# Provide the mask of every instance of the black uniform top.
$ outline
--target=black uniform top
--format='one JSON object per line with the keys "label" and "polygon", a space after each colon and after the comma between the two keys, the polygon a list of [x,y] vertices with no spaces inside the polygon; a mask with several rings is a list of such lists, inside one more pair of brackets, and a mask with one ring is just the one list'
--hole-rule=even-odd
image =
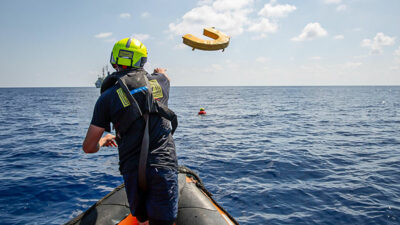
{"label": "black uniform top", "polygon": [[[175,145],[171,133],[169,121],[156,114],[150,114],[149,121],[149,131],[150,141],[148,161],[148,165],[155,167],[177,167],[177,162],[175,150]],[[119,140],[117,139],[119,154],[120,174],[125,174],[137,170],[138,167],[142,140],[146,121],[142,118],[135,121],[124,136]],[[96,102],[92,119],[91,124],[110,130],[110,122],[115,121],[115,117],[118,116],[118,111],[123,107],[116,90],[119,88],[115,85],[103,93]],[[146,74],[153,89],[153,97],[165,105],[168,105],[170,83],[164,74],[157,73],[155,74]]]}

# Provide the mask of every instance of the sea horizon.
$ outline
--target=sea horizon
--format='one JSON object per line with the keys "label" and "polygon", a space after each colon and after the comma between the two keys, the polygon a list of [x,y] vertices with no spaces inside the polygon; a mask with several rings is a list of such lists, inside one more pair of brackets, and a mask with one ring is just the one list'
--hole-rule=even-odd
{"label": "sea horizon", "polygon": [[[226,86],[220,85],[171,85],[171,87],[399,87],[400,85],[400,84],[393,85],[379,84],[377,85],[230,85]],[[20,86],[22,87],[15,86],[12,86],[8,87],[0,87],[0,89],[15,88],[97,88],[94,86],[43,86]]]}

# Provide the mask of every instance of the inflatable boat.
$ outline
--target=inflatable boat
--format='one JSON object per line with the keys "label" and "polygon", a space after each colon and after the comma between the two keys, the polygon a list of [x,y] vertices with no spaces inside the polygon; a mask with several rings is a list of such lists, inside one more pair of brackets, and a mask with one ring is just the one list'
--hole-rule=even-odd
{"label": "inflatable boat", "polygon": [[[236,225],[239,223],[212,198],[212,194],[206,190],[201,180],[198,175],[186,167],[180,165],[178,179],[179,187],[179,194],[178,215],[175,225],[182,225]],[[65,224],[70,225],[127,225],[137,225],[138,221],[130,213],[129,207],[125,191],[124,184],[122,184],[96,203],[86,211]]]}

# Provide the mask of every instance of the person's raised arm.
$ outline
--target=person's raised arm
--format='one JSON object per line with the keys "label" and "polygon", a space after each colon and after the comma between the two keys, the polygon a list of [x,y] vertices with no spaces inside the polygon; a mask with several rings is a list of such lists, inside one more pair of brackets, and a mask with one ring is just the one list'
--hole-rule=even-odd
{"label": "person's raised arm", "polygon": [[101,137],[106,129],[94,125],[90,125],[83,143],[82,148],[85,153],[95,153],[103,146],[112,146],[117,147],[117,146],[114,140],[115,140],[115,136],[111,134],[108,134],[103,137]]}
{"label": "person's raised arm", "polygon": [[163,68],[156,68],[155,70],[154,68],[154,73],[160,73],[165,75],[165,76],[168,80],[169,82],[170,80],[170,79],[166,73],[167,69]]}

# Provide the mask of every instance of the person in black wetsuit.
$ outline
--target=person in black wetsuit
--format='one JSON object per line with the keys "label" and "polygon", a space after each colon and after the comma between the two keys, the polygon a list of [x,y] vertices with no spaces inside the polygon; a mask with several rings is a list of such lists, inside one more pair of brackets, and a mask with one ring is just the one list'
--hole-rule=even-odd
{"label": "person in black wetsuit", "polygon": [[[119,154],[119,168],[124,180],[127,195],[132,215],[136,217],[140,223],[153,225],[162,224],[173,224],[177,216],[178,204],[177,160],[174,141],[172,135],[175,128],[171,129],[170,122],[157,111],[146,110],[149,105],[167,109],[169,96],[170,81],[163,68],[156,68],[153,74],[149,74],[142,68],[147,60],[147,48],[139,41],[132,38],[125,38],[115,43],[111,56],[111,63],[117,72],[110,75],[104,80],[101,95],[98,99],[94,108],[94,113],[83,144],[83,152],[88,153],[94,153],[104,146],[118,146]],[[146,126],[148,126],[149,144],[144,177],[146,185],[145,190],[139,186],[140,172],[139,174],[140,154]],[[116,136],[109,133],[103,136],[104,131],[111,132],[110,122],[116,130]],[[136,87],[130,84],[136,84],[143,79],[147,85]],[[155,103],[149,103],[147,96],[151,96]],[[116,82],[116,79],[121,79],[123,84]],[[148,114],[148,119],[144,118],[144,113]]]}

